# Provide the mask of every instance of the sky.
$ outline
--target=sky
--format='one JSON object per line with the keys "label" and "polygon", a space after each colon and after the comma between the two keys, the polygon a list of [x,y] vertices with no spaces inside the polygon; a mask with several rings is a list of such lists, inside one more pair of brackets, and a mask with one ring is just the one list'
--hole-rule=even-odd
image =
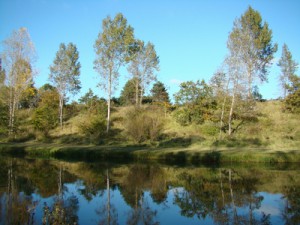
{"label": "sky", "polygon": [[[21,27],[26,27],[35,46],[38,57],[34,65],[38,71],[34,84],[39,87],[48,82],[49,67],[53,62],[60,43],[75,43],[79,52],[79,60],[81,64],[81,83],[82,89],[75,99],[86,93],[90,87],[99,97],[106,97],[105,91],[96,85],[101,81],[99,75],[93,68],[93,62],[96,56],[93,46],[98,35],[102,30],[102,20],[109,15],[113,17],[120,12],[127,18],[128,24],[134,28],[135,37],[144,41],[153,43],[160,60],[160,69],[157,73],[157,80],[163,82],[168,89],[171,98],[179,89],[179,83],[186,81],[194,81],[203,79],[208,82],[212,75],[220,68],[225,57],[228,52],[226,45],[228,35],[232,29],[234,20],[238,18],[246,11],[249,6],[260,12],[262,19],[268,23],[273,32],[273,43],[278,43],[278,50],[275,56],[273,65],[270,69],[269,82],[264,84],[259,84],[260,91],[265,99],[275,99],[281,96],[282,92],[279,85],[278,80],[280,69],[276,64],[281,56],[282,44],[287,43],[295,61],[300,62],[300,0],[294,0],[210,0],[0,0],[0,38],[1,42],[9,37],[13,30],[17,30]],[[114,95],[118,97],[125,83],[130,77],[125,67],[120,70],[121,76],[117,90]]]}

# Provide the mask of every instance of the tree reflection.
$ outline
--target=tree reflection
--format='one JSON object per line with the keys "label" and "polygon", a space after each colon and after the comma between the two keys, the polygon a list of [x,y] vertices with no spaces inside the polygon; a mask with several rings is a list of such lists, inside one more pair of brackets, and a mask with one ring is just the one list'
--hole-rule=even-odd
{"label": "tree reflection", "polygon": [[117,225],[118,223],[118,216],[117,211],[115,207],[111,202],[110,186],[110,182],[109,171],[107,168],[106,175],[106,185],[107,183],[106,191],[107,195],[106,204],[103,205],[100,209],[101,210],[97,210],[97,214],[101,216],[99,223],[97,224],[102,225]]}
{"label": "tree reflection", "polygon": [[[154,190],[151,195],[157,197],[156,201],[163,201],[166,197],[166,190],[164,178],[164,174],[161,168],[148,165],[135,164],[131,166],[130,165],[129,170],[122,183],[120,188],[126,202],[130,205],[132,209],[129,214],[127,221],[127,224],[131,225],[138,224],[158,224],[158,222],[155,222],[155,219],[157,212],[151,209],[147,201],[144,197],[144,190],[149,189]],[[162,185],[161,188],[157,186]]]}
{"label": "tree reflection", "polygon": [[181,214],[187,217],[192,217],[196,216],[198,219],[202,220],[209,216],[213,219],[216,224],[268,224],[270,216],[268,215],[262,214],[261,218],[254,217],[254,210],[260,208],[263,197],[258,194],[256,188],[259,180],[250,176],[241,174],[234,170],[230,169],[225,169],[218,172],[211,172],[212,177],[206,177],[202,174],[192,175],[185,172],[180,174],[178,178],[184,182],[184,189],[176,189],[175,194],[175,202],[181,209]]}
{"label": "tree reflection", "polygon": [[34,224],[34,219],[35,209],[38,202],[33,200],[31,196],[27,195],[23,192],[19,194],[18,186],[21,185],[17,175],[18,171],[16,170],[18,169],[13,159],[12,158],[8,164],[2,164],[2,168],[7,171],[7,179],[4,185],[6,188],[6,192],[3,193],[1,197],[2,199],[1,203],[0,220],[4,224]]}
{"label": "tree reflection", "polygon": [[57,180],[57,185],[58,189],[56,198],[54,196],[54,201],[52,206],[47,206],[49,205],[45,202],[44,201],[43,213],[42,224],[44,225],[57,224],[61,225],[74,224],[72,225],[78,224],[78,218],[77,214],[78,208],[78,198],[74,195],[68,196],[70,197],[65,197],[64,194],[67,190],[63,183],[64,181],[64,171],[63,166],[64,165],[60,164]]}
{"label": "tree reflection", "polygon": [[297,181],[294,177],[290,176],[288,178],[288,183],[283,189],[284,198],[285,202],[285,206],[283,211],[282,214],[285,224],[300,224],[300,185],[299,180]]}

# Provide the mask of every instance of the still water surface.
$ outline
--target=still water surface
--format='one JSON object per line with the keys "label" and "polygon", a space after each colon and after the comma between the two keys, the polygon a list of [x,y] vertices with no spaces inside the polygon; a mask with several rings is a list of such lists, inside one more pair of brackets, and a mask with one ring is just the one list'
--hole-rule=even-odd
{"label": "still water surface", "polygon": [[234,165],[209,168],[201,166],[175,166],[156,164],[125,164],[68,162],[53,160],[9,158],[0,157],[0,224],[127,224],[131,225],[138,224],[263,224],[300,224],[300,167],[296,165],[288,166],[284,165],[268,167],[256,164],[241,166]]}

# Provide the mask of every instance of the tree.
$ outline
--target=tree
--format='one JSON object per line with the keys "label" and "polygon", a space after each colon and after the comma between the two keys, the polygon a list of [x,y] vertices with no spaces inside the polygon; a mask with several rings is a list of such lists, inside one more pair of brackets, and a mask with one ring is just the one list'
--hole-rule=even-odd
{"label": "tree", "polygon": [[79,78],[80,74],[80,68],[81,66],[79,61],[79,54],[76,47],[73,43],[69,43],[67,46],[63,43],[61,43],[55,57],[53,63],[50,67],[50,72],[49,79],[56,88],[59,94],[59,119],[61,128],[63,128],[63,111],[64,101],[66,98],[68,93],[75,94],[80,90],[80,82]]}
{"label": "tree", "polygon": [[122,105],[134,105],[136,102],[136,95],[140,94],[141,88],[139,85],[137,91],[136,89],[136,84],[140,82],[136,81],[136,78],[131,78],[133,79],[128,80],[123,88],[122,92],[121,90],[120,100]]}
{"label": "tree", "polygon": [[27,87],[32,83],[34,71],[32,65],[34,63],[36,55],[34,46],[32,42],[29,34],[26,28],[23,27],[16,31],[13,31],[10,37],[3,42],[3,51],[2,53],[3,67],[5,70],[5,84],[9,89],[8,102],[7,104],[9,108],[9,134],[13,133],[15,129],[15,114],[18,109],[18,105],[21,97]]}
{"label": "tree", "polygon": [[[135,51],[130,64],[128,68],[129,73],[131,74],[134,79],[135,83],[136,95],[136,105],[138,106],[142,105],[143,96],[146,89],[151,82],[156,80],[156,76],[154,72],[159,70],[159,58],[157,55],[153,44],[149,42],[145,45],[143,41],[139,40],[136,41],[136,46]],[[141,87],[139,94],[138,93],[138,88]]]}
{"label": "tree", "polygon": [[153,86],[151,90],[150,91],[152,95],[152,98],[154,102],[169,103],[170,103],[169,95],[167,91],[167,90],[162,82],[158,81],[153,85]]}
{"label": "tree", "polygon": [[192,123],[200,124],[207,120],[212,119],[212,113],[216,106],[216,102],[212,99],[212,88],[207,85],[204,80],[195,82],[191,81],[184,82],[180,84],[180,90],[174,94],[175,101],[177,105],[181,106],[181,108],[177,109],[174,114],[176,121],[182,125],[188,125]]}
{"label": "tree", "polygon": [[2,60],[0,57],[0,88],[4,85],[5,77],[5,71],[2,66]]}
{"label": "tree", "polygon": [[252,97],[252,85],[256,77],[261,81],[267,81],[268,68],[272,63],[273,57],[274,59],[274,54],[277,50],[277,44],[273,45],[272,42],[272,31],[266,22],[262,23],[262,19],[260,13],[249,6],[247,10],[239,19],[235,21],[234,26],[229,38],[231,39],[233,45],[239,45],[238,58],[246,65],[247,86],[248,98]]}
{"label": "tree", "polygon": [[97,100],[98,102],[98,97],[95,95],[94,95],[93,91],[89,88],[88,92],[80,98],[79,99],[79,103],[84,104],[85,106],[88,110],[90,112],[95,108],[96,104]]}
{"label": "tree", "polygon": [[288,48],[288,47],[285,43],[282,48],[282,54],[280,59],[277,65],[281,68],[281,73],[279,78],[281,86],[283,90],[284,99],[285,97],[286,99],[287,93],[292,87],[291,84],[293,83],[293,79],[298,66],[298,63],[292,59],[292,55]]}
{"label": "tree", "polygon": [[36,130],[41,131],[45,137],[48,136],[49,131],[57,126],[58,122],[57,118],[59,106],[59,100],[60,96],[56,88],[48,84],[43,85],[38,91],[38,95],[39,97],[38,102],[38,106],[35,111],[33,117],[33,124]]}
{"label": "tree", "polygon": [[98,72],[102,79],[99,85],[103,87],[107,91],[108,97],[107,101],[108,105],[107,122],[107,133],[110,128],[110,119],[111,101],[113,89],[117,87],[117,83],[119,76],[119,68],[129,61],[131,49],[134,41],[133,28],[127,24],[126,18],[120,13],[118,13],[113,20],[108,16],[102,23],[102,27],[103,31],[99,33],[98,37],[95,42],[94,47],[96,54],[96,58],[94,62],[94,69]]}

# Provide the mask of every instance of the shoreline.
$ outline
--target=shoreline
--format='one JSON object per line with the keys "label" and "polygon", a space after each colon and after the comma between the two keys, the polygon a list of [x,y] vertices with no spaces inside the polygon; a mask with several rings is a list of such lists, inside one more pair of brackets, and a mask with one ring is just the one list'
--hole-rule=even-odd
{"label": "shoreline", "polygon": [[168,163],[191,163],[195,164],[200,163],[217,163],[240,162],[275,163],[293,163],[300,162],[300,150],[277,150],[269,149],[244,147],[234,148],[223,147],[211,149],[198,147],[196,146],[171,148],[161,147],[154,147],[143,145],[75,145],[36,143],[0,143],[0,155],[23,156],[27,156],[41,158],[52,158],[68,160],[89,161],[109,160],[114,161],[156,161]]}

